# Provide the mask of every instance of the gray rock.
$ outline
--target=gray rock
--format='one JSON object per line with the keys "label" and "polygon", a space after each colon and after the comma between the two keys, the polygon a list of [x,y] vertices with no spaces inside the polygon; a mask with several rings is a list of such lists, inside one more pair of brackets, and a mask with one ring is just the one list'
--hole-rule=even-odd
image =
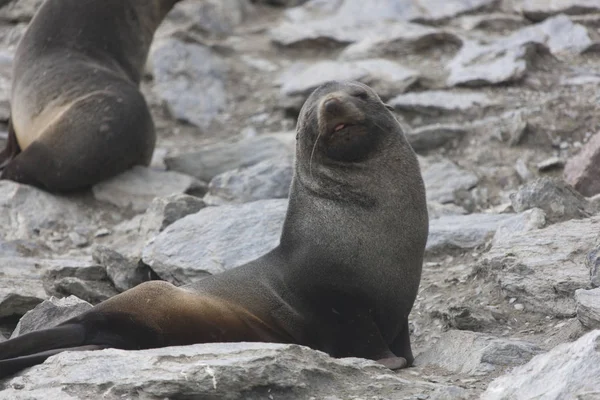
{"label": "gray rock", "polygon": [[600,287],[600,245],[597,245],[594,250],[593,250],[586,255],[585,262],[586,266],[590,272],[591,283],[593,287]]}
{"label": "gray rock", "polygon": [[590,329],[600,329],[600,288],[589,290],[581,289],[575,290],[575,297],[577,304],[576,310],[579,321],[586,327]]}
{"label": "gray rock", "polygon": [[51,194],[36,188],[6,180],[1,180],[0,185],[0,236],[6,240],[21,239],[29,240],[33,238],[65,230],[70,226],[84,223],[88,220],[87,215],[82,208],[70,198]]}
{"label": "gray rock", "polygon": [[189,215],[169,226],[147,245],[143,252],[143,262],[148,265],[163,279],[177,285],[186,284],[208,275],[217,274],[229,269],[234,268],[259,257],[277,246],[288,203],[287,199],[274,199],[257,201],[238,205],[226,205],[218,207],[207,207],[195,214]]}
{"label": "gray rock", "polygon": [[287,198],[289,194],[289,190],[293,175],[293,160],[289,158],[279,158],[262,161],[250,167],[231,171],[218,175],[210,182],[208,192],[203,200],[209,205],[219,205],[237,203],[244,203],[253,201],[266,199]]}
{"label": "gray rock", "polygon": [[390,21],[434,21],[451,17],[464,13],[479,10],[494,4],[494,0],[433,0],[418,3],[411,0],[371,0],[368,5],[361,0],[340,0],[325,2],[317,0],[311,0],[301,7],[291,9],[286,12],[286,18],[281,24],[270,31],[270,36],[273,41],[282,45],[314,44],[318,45],[324,42],[345,43],[351,43],[362,39],[371,34],[383,34],[390,29],[386,25]]}
{"label": "gray rock", "polygon": [[430,220],[436,219],[445,216],[465,215],[468,212],[463,208],[454,204],[443,204],[433,201],[428,201],[427,203],[428,215]]}
{"label": "gray rock", "polygon": [[0,318],[16,315],[22,315],[33,308],[47,297],[42,283],[41,276],[44,270],[40,265],[40,259],[28,258],[7,257],[3,255],[0,259]]}
{"label": "gray rock", "polygon": [[519,144],[527,132],[528,122],[524,112],[511,110],[497,117],[484,118],[472,124],[472,129],[479,135],[483,137],[489,137],[508,144],[510,146],[515,146]]}
{"label": "gray rock", "polygon": [[198,2],[191,0],[177,3],[168,15],[163,23],[168,24],[172,24],[179,27],[185,27],[185,31],[198,31],[204,33],[219,35],[227,35],[232,33],[234,29],[244,21],[251,9],[250,4],[247,0],[209,0]]}
{"label": "gray rock", "polygon": [[595,330],[585,335],[573,343],[567,343],[559,345],[547,353],[538,355],[525,365],[517,367],[509,373],[494,380],[480,398],[483,400],[521,400],[546,399],[550,400],[569,399],[594,399],[600,391],[600,382],[597,378],[600,374],[600,330]]}
{"label": "gray rock", "polygon": [[517,298],[519,302],[524,304],[528,310],[562,318],[575,316],[575,305],[574,295],[575,291],[589,286],[590,276],[584,260],[589,249],[594,247],[598,234],[597,224],[600,223],[600,217],[593,217],[581,220],[572,220],[551,225],[543,229],[515,232],[511,235],[504,235],[501,239],[495,240],[490,250],[484,257],[482,266],[488,270],[491,280],[501,288],[506,296]]}
{"label": "gray rock", "polygon": [[197,187],[199,185],[193,177],[173,171],[160,171],[140,166],[136,166],[131,169],[124,172],[108,180],[99,183],[92,187],[94,196],[97,200],[107,202],[123,209],[130,209],[136,212],[144,212],[149,206],[154,198],[184,193]]}
{"label": "gray rock", "polygon": [[438,341],[415,359],[415,366],[422,366],[434,365],[456,373],[470,375],[486,375],[492,372],[496,372],[528,362],[534,356],[543,351],[537,346],[524,340],[499,338],[485,334],[466,331],[451,330],[442,334]]}
{"label": "gray rock", "polygon": [[92,308],[92,305],[74,296],[70,296],[65,298],[60,299],[52,297],[39,304],[33,309],[27,312],[20,320],[12,334],[11,339],[29,332],[53,327]]}
{"label": "gray rock", "polygon": [[347,47],[340,55],[341,60],[352,60],[385,57],[400,57],[426,50],[430,50],[432,47],[450,44],[459,45],[462,43],[462,39],[453,33],[440,29],[418,24],[404,22],[398,22],[393,24],[388,25],[385,33],[381,33],[376,30],[361,40]]}
{"label": "gray rock", "polygon": [[263,3],[271,5],[280,6],[291,7],[295,7],[303,4],[307,2],[307,0],[254,0],[255,3]]}
{"label": "gray rock", "polygon": [[520,187],[516,193],[512,193],[510,197],[513,209],[518,212],[533,208],[537,208],[542,209],[545,213],[546,219],[549,223],[553,223],[573,219],[585,218],[591,216],[593,213],[587,200],[570,186],[560,179],[555,179],[547,177],[541,177]]}
{"label": "gray rock", "polygon": [[467,132],[465,128],[461,126],[450,124],[435,124],[416,128],[406,135],[408,141],[416,152],[424,152],[444,146],[449,142],[460,140]]}
{"label": "gray rock", "polygon": [[564,179],[578,191],[586,196],[593,196],[600,193],[600,133],[595,133],[578,153],[567,161],[563,173]]}
{"label": "gray rock", "polygon": [[420,398],[429,393],[464,393],[460,388],[420,381],[410,376],[397,375],[374,362],[356,358],[334,359],[324,354],[301,346],[269,343],[217,343],[188,346],[180,346],[138,351],[127,351],[112,349],[96,351],[64,352],[6,382],[6,388],[0,394],[1,400],[40,400],[44,399],[65,400],[100,398],[107,400],[121,400],[125,398],[170,399],[275,399],[284,400],[316,398],[325,400],[370,398],[374,400],[394,398],[400,400]]}
{"label": "gray rock", "polygon": [[312,91],[325,82],[332,80],[353,80],[362,82],[370,86],[385,98],[395,94],[403,92],[417,81],[420,74],[395,62],[383,59],[370,59],[368,60],[342,62],[336,61],[320,61],[308,66],[303,64],[291,66],[289,70],[284,72],[280,79],[282,83],[281,91],[284,96],[302,96],[307,97]]}
{"label": "gray rock", "polygon": [[551,157],[541,161],[536,165],[538,169],[539,172],[549,171],[561,168],[565,165],[565,161],[562,158],[558,157]]}
{"label": "gray rock", "polygon": [[175,194],[170,196],[154,198],[143,217],[140,224],[140,234],[148,239],[152,236],[157,234],[171,224],[187,215],[195,213],[205,207],[205,202],[201,199],[197,197],[184,194]]}
{"label": "gray rock", "polygon": [[0,50],[0,121],[8,121],[10,114],[10,94],[12,74],[12,66],[13,58],[12,54]]}
{"label": "gray rock", "polygon": [[504,221],[499,224],[493,238],[492,243],[501,242],[517,232],[526,232],[542,228],[546,225],[546,213],[541,209],[537,208],[533,208],[522,212],[520,212],[515,216]]}
{"label": "gray rock", "polygon": [[471,112],[475,110],[480,112],[484,109],[494,105],[496,102],[483,93],[462,91],[423,91],[425,92],[403,94],[389,100],[388,104],[392,106],[397,110],[405,110],[433,116],[448,114],[454,114],[458,112]]}
{"label": "gray rock", "polygon": [[446,159],[432,164],[425,168],[422,172],[427,194],[428,200],[443,203],[449,203],[454,201],[454,191],[462,189],[470,189],[477,185],[479,178],[474,174],[459,167],[451,161]]}
{"label": "gray rock", "polygon": [[5,0],[0,3],[0,19],[11,21],[29,21],[44,1],[44,0]]}
{"label": "gray rock", "polygon": [[466,215],[445,216],[430,221],[429,228],[429,234],[426,249],[427,252],[437,252],[454,248],[465,249],[471,249],[485,244],[487,240],[491,239],[501,223],[516,216],[508,214],[470,214]]}
{"label": "gray rock", "polygon": [[569,18],[562,14],[536,25],[524,28],[507,37],[502,38],[488,44],[470,41],[465,42],[461,50],[448,65],[449,75],[447,82],[450,86],[463,85],[495,84],[519,80],[524,77],[532,60],[547,49],[553,54],[570,56],[581,53],[593,45],[592,41],[585,27],[571,22]]}
{"label": "gray rock", "polygon": [[165,103],[171,114],[177,119],[197,126],[206,130],[219,112],[226,107],[226,94],[224,82],[226,78],[226,64],[207,47],[194,43],[185,43],[176,39],[169,38],[160,40],[153,44],[150,57],[152,64],[154,79],[154,91]]}
{"label": "gray rock", "polygon": [[515,3],[517,10],[523,13],[528,18],[536,21],[545,19],[553,15],[560,14],[569,14],[573,15],[582,14],[586,14],[596,12],[600,12],[600,4],[595,0],[524,0],[519,2]]}
{"label": "gray rock", "polygon": [[166,158],[165,162],[169,169],[191,175],[209,183],[216,175],[239,168],[249,167],[263,160],[284,155],[293,155],[292,150],[283,142],[275,138],[267,136],[257,136],[242,139],[232,143],[217,143],[205,146],[199,151]]}
{"label": "gray rock", "polygon": [[454,20],[456,26],[468,31],[479,30],[477,29],[496,32],[502,34],[508,31],[515,31],[531,23],[527,19],[520,15],[497,12],[497,13],[466,15],[460,17]]}
{"label": "gray rock", "polygon": [[46,269],[42,276],[44,288],[49,296],[65,297],[73,295],[92,304],[96,304],[109,298],[118,293],[109,281],[105,268],[86,259],[73,259],[71,260],[46,260],[45,265]]}
{"label": "gray rock", "polygon": [[119,253],[103,246],[98,246],[94,248],[92,255],[94,261],[104,267],[108,278],[115,288],[120,292],[127,290],[136,286],[141,283],[151,279],[151,272],[147,266],[137,260],[128,259]]}

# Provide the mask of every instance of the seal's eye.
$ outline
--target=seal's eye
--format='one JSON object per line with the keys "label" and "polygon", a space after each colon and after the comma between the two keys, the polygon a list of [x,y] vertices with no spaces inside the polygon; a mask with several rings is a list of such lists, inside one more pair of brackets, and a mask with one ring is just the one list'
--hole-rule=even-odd
{"label": "seal's eye", "polygon": [[367,92],[365,91],[360,90],[353,93],[352,92],[352,96],[358,98],[362,100],[368,100],[369,96]]}

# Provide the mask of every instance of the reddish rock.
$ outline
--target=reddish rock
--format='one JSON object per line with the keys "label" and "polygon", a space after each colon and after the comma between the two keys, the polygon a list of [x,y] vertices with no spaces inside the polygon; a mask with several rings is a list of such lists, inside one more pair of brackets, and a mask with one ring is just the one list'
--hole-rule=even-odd
{"label": "reddish rock", "polygon": [[572,185],[576,190],[585,196],[589,197],[600,193],[600,131],[593,136],[580,152],[567,162],[564,169],[564,177],[565,181]]}

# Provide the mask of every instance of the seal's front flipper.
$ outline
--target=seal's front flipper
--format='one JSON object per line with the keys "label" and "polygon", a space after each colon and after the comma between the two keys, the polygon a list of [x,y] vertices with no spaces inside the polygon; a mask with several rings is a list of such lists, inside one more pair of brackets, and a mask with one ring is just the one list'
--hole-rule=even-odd
{"label": "seal's front flipper", "polygon": [[399,334],[393,341],[390,347],[393,354],[397,356],[405,359],[407,363],[407,367],[409,367],[413,364],[414,358],[411,347],[410,340],[410,334],[408,322],[408,318],[405,318],[402,324],[402,328]]}
{"label": "seal's front flipper", "polygon": [[408,364],[406,359],[402,357],[397,357],[392,357],[375,360],[379,363],[392,370],[396,370],[401,369],[408,367]]}
{"label": "seal's front flipper", "polygon": [[4,169],[9,162],[16,156],[21,152],[12,123],[11,119],[9,119],[8,126],[8,137],[7,142],[5,147],[0,154],[0,170]]}

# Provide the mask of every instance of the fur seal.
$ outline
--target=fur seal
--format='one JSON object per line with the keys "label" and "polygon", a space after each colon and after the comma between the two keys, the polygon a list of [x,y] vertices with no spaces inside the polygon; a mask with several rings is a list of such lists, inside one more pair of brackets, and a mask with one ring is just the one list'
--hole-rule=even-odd
{"label": "fur seal", "polygon": [[303,106],[297,126],[296,164],[287,213],[278,247],[242,266],[182,287],[161,281],[146,282],[100,303],[88,311],[53,328],[28,333],[0,344],[0,377],[41,362],[49,356],[63,351],[115,347],[123,349],[142,349],[207,342],[255,341],[302,344],[327,353],[334,357],[360,357],[376,360],[392,369],[407,368],[413,361],[409,335],[408,320],[420,282],[423,255],[428,233],[428,219],[424,186],[416,156],[393,115],[372,89],[360,83],[331,81],[316,89]]}
{"label": "fur seal", "polygon": [[11,113],[8,144],[0,156],[1,178],[37,186],[50,191],[72,191],[86,188],[138,164],[146,165],[150,163],[156,140],[153,121],[145,100],[138,88],[154,33],[168,12],[179,0],[46,0],[36,13],[18,45],[13,66],[13,78],[11,94]]}

